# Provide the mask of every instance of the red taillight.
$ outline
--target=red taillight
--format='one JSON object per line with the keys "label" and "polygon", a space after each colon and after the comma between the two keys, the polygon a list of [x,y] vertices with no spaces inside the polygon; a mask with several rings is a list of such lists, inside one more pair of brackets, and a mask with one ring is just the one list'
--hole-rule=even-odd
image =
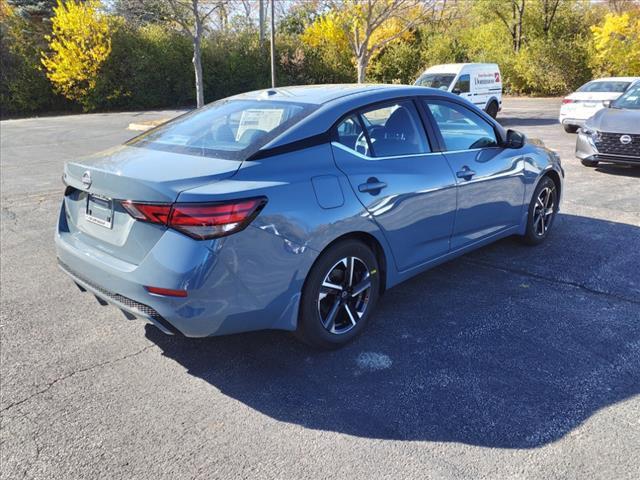
{"label": "red taillight", "polygon": [[208,239],[222,237],[242,230],[253,220],[266,203],[265,197],[226,202],[204,203],[149,204],[127,201],[122,203],[123,207],[135,218],[142,221],[166,225],[196,239]]}
{"label": "red taillight", "polygon": [[179,297],[187,297],[187,290],[180,290],[168,289],[157,287],[145,286],[144,288],[150,293],[158,295],[166,296]]}
{"label": "red taillight", "polygon": [[566,98],[565,97],[562,101],[562,104],[569,104],[574,102],[574,100]]}
{"label": "red taillight", "polygon": [[171,209],[171,204],[153,204],[137,203],[129,201],[126,201],[121,204],[130,215],[138,220],[145,221],[153,223],[166,224],[170,215]]}

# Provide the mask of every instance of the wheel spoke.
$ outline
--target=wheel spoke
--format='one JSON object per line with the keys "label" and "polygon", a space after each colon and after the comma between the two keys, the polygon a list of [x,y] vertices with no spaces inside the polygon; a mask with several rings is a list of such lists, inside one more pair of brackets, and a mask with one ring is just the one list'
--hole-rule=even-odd
{"label": "wheel spoke", "polygon": [[348,262],[349,277],[348,278],[348,285],[350,288],[353,284],[353,279],[355,264],[355,258],[353,257],[349,257]]}
{"label": "wheel spoke", "polygon": [[362,279],[359,283],[354,286],[352,292],[351,296],[356,297],[371,287],[371,279],[369,278],[369,274],[367,273],[364,279]]}
{"label": "wheel spoke", "polygon": [[545,223],[545,219],[544,215],[541,215],[540,217],[541,223],[540,221],[541,228],[540,235],[544,234],[546,230]]}
{"label": "wheel spoke", "polygon": [[357,314],[359,318],[359,316],[356,311],[356,315],[355,316],[353,311],[351,307],[348,302],[344,304],[344,308],[346,311],[349,317],[349,319],[352,325],[355,325],[357,321],[356,318]]}
{"label": "wheel spoke", "polygon": [[334,303],[331,309],[327,315],[326,319],[323,319],[323,325],[328,331],[333,332],[335,325],[335,320],[339,309],[341,304],[340,299],[337,298]]}
{"label": "wheel spoke", "polygon": [[340,285],[332,283],[325,279],[321,286],[327,289],[335,291],[333,292],[329,292],[332,293],[341,292],[344,288]]}

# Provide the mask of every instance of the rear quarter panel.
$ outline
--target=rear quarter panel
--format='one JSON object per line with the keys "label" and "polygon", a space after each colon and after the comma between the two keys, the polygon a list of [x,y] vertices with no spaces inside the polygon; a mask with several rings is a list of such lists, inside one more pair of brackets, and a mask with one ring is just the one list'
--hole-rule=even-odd
{"label": "rear quarter panel", "polygon": [[[246,230],[228,237],[221,245],[220,251],[227,249],[226,258],[235,258],[235,265],[227,265],[226,270],[236,277],[240,287],[249,291],[266,291],[277,300],[264,305],[264,314],[278,320],[270,328],[294,329],[297,316],[297,301],[294,309],[290,304],[292,299],[298,299],[308,272],[318,255],[332,242],[344,235],[356,232],[368,233],[379,241],[388,260],[392,258],[388,247],[377,226],[355,196],[345,176],[335,167],[329,143],[258,160],[244,162],[235,177],[180,193],[179,202],[199,202],[265,196],[269,202]],[[265,234],[270,235],[269,241],[265,241]]]}

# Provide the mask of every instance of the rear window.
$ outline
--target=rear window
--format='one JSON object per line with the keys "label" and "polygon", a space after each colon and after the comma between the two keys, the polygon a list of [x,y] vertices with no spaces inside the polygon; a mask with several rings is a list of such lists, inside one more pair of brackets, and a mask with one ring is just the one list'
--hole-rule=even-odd
{"label": "rear window", "polygon": [[317,107],[316,105],[262,100],[222,100],[189,113],[133,139],[128,145],[139,147],[218,158],[243,160],[306,116]]}
{"label": "rear window", "polygon": [[592,81],[580,87],[577,91],[580,92],[610,92],[619,93],[623,92],[627,89],[631,82],[621,81]]}

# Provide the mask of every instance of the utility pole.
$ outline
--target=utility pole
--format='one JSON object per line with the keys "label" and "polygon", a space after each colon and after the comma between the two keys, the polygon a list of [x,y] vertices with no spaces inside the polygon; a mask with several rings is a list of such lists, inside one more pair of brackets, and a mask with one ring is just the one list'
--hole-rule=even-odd
{"label": "utility pole", "polygon": [[259,41],[260,49],[262,50],[264,46],[265,21],[265,15],[264,0],[259,0]]}
{"label": "utility pole", "polygon": [[275,0],[271,0],[271,37],[270,35],[271,43],[271,76],[272,88],[276,88],[275,58],[275,12],[274,14],[275,6]]}

